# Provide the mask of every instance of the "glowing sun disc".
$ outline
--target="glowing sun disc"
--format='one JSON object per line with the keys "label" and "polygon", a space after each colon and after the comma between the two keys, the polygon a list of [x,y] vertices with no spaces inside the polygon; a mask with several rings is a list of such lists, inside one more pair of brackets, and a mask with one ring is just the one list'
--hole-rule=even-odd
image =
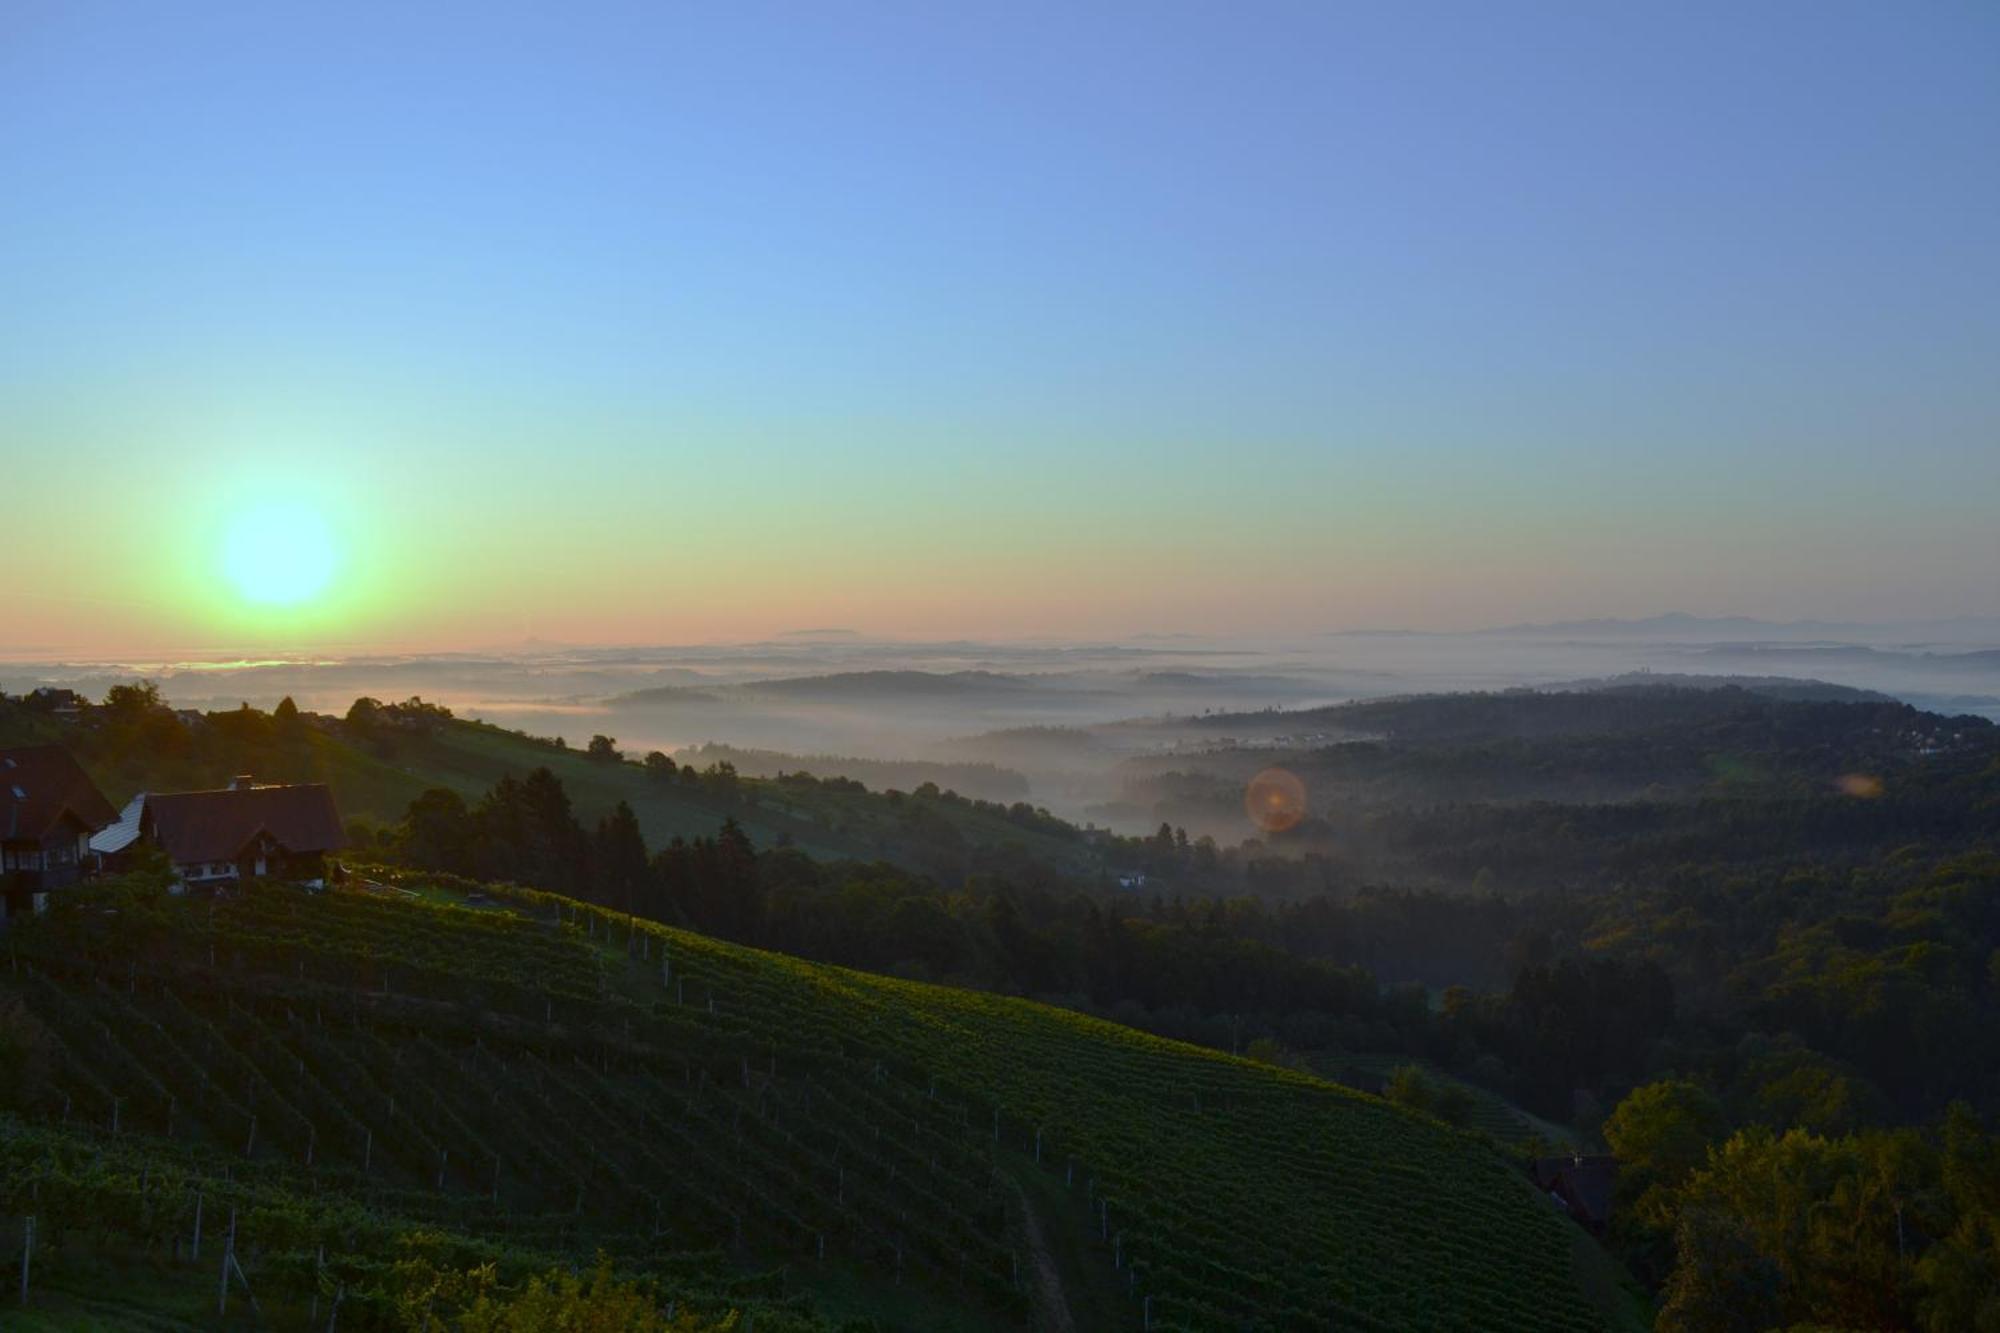
{"label": "glowing sun disc", "polygon": [[242,512],[231,520],[222,539],[222,570],[228,581],[245,601],[268,606],[296,606],[321,594],[331,582],[339,561],[332,533],[324,517],[304,504],[271,504]]}

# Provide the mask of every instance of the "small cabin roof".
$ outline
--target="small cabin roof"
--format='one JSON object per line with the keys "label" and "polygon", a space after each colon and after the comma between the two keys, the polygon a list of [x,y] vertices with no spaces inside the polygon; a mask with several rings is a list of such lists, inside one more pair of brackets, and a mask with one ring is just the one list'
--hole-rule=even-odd
{"label": "small cabin roof", "polygon": [[147,796],[144,792],[134,795],[120,813],[117,820],[91,837],[90,846],[93,851],[103,855],[115,854],[128,848],[140,835],[142,818]]}

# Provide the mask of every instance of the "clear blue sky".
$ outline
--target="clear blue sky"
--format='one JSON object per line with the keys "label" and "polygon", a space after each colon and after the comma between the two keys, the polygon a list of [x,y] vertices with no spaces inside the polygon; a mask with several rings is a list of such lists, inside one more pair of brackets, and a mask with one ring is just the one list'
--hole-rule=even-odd
{"label": "clear blue sky", "polygon": [[[707,637],[830,623],[901,632],[1082,633],[1457,624],[1666,610],[1870,618],[2000,612],[2000,8],[1991,4],[1511,5],[105,5],[14,0],[0,8],[0,450],[30,476],[32,550],[117,615],[0,604],[44,638],[301,635],[461,642],[509,628],[525,604],[542,632],[615,639]],[[312,617],[263,622],[202,588],[231,512],[278,486],[315,496],[344,545],[345,592]]]}

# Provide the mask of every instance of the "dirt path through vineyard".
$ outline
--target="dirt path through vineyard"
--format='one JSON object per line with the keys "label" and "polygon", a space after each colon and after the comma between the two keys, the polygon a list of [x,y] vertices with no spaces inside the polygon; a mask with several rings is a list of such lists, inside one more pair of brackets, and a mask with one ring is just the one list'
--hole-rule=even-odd
{"label": "dirt path through vineyard", "polygon": [[1075,1325],[1064,1294],[1058,1266],[1049,1252],[1038,1216],[1026,1193],[1018,1182],[1011,1182],[1021,1211],[1024,1237],[1029,1251],[1031,1294],[1037,1333],[1075,1333]]}

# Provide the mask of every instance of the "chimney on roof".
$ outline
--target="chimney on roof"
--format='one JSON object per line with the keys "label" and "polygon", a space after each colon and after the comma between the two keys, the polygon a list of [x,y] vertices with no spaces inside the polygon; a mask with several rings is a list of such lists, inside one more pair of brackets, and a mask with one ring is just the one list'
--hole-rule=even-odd
{"label": "chimney on roof", "polygon": [[253,776],[249,774],[239,774],[233,778],[230,784],[230,790],[251,790],[255,785]]}

